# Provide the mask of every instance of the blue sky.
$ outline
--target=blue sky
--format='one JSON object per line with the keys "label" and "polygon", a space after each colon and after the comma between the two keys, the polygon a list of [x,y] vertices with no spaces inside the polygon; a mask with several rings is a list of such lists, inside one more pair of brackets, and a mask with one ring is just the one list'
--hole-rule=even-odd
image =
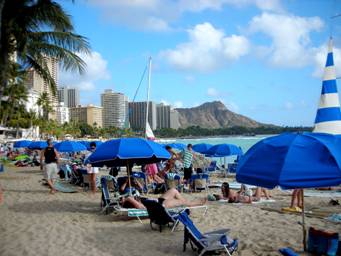
{"label": "blue sky", "polygon": [[[73,4],[68,1],[59,1],[72,17],[76,32],[88,38],[92,48],[92,55],[83,57],[87,64],[87,72],[83,75],[60,72],[59,85],[77,86],[81,91],[81,103],[100,105],[100,93],[109,88],[123,93],[132,99],[150,55],[153,59],[151,99],[178,107],[194,107],[208,101],[220,100],[231,110],[261,122],[282,125],[313,125],[320,94],[322,73],[327,52],[326,47],[331,30],[334,38],[334,60],[336,64],[337,75],[341,77],[341,17],[331,21],[330,16],[341,14],[341,0],[289,0],[285,1],[273,0],[78,0]],[[136,100],[146,100],[146,90],[147,82],[145,78]]]}

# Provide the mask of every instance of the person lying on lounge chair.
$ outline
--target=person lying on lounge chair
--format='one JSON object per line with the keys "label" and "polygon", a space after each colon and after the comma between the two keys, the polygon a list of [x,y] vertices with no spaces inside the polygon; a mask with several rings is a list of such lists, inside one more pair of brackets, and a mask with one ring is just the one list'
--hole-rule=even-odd
{"label": "person lying on lounge chair", "polygon": [[159,203],[161,204],[166,208],[172,208],[182,206],[186,206],[191,207],[196,206],[200,206],[205,204],[207,200],[208,199],[204,198],[196,200],[188,200],[183,197],[177,189],[173,188],[172,188],[168,190],[159,198],[158,199]]}

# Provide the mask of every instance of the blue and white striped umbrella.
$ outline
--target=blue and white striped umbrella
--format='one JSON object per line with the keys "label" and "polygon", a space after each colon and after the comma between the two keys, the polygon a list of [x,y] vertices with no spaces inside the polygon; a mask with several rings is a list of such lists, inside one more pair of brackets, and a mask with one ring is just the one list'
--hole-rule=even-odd
{"label": "blue and white striped umbrella", "polygon": [[341,134],[341,112],[336,80],[336,75],[333,57],[333,51],[332,38],[330,38],[328,49],[328,52],[326,64],[324,72],[320,102],[316,116],[315,121],[315,126],[313,132],[335,134]]}

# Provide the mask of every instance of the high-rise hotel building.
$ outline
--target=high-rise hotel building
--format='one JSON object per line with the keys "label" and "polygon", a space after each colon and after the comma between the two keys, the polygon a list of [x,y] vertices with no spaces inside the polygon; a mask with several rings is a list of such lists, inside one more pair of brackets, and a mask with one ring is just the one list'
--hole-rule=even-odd
{"label": "high-rise hotel building", "polygon": [[[147,103],[146,101],[144,102],[130,102],[129,105],[129,119],[131,128],[135,130],[144,130],[146,126],[146,117],[147,107]],[[148,122],[152,130],[155,130],[157,127],[157,115],[156,106],[155,102],[149,102],[148,113]]]}
{"label": "high-rise hotel building", "polygon": [[112,127],[116,127],[121,129],[124,128],[128,128],[129,124],[128,119],[128,97],[121,93],[114,93],[111,89],[107,89],[101,95],[101,105],[103,108],[103,127],[105,128]]}
{"label": "high-rise hotel building", "polygon": [[[56,107],[58,106],[58,102],[56,94],[54,96],[53,92],[47,82],[46,82],[33,68],[28,71],[27,76],[25,83],[26,86],[30,93],[31,92],[40,95],[45,91],[48,95],[49,99],[54,112],[49,113],[49,119],[56,119]],[[56,59],[49,57],[45,57],[46,63],[51,76],[55,82],[56,85],[58,85],[58,62]]]}
{"label": "high-rise hotel building", "polygon": [[80,104],[80,100],[79,91],[77,88],[67,87],[68,86],[58,87],[58,101],[60,102],[64,102],[64,106],[71,108],[74,107],[78,106]]}
{"label": "high-rise hotel building", "polygon": [[69,107],[70,116],[70,120],[73,121],[80,123],[86,123],[90,125],[90,126],[103,127],[102,112],[103,108],[89,104],[88,106],[78,106],[70,108]]}

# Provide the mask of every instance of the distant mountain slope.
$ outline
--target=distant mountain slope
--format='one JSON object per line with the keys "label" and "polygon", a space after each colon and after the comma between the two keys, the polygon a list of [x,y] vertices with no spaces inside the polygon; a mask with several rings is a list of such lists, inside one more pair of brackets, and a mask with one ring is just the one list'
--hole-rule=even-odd
{"label": "distant mountain slope", "polygon": [[238,126],[249,127],[258,127],[264,125],[242,115],[237,114],[227,109],[223,102],[218,101],[211,102],[205,103],[197,107],[189,108],[179,108],[175,109],[179,112],[179,121],[182,129],[191,126],[199,126],[205,128],[218,128]]}

